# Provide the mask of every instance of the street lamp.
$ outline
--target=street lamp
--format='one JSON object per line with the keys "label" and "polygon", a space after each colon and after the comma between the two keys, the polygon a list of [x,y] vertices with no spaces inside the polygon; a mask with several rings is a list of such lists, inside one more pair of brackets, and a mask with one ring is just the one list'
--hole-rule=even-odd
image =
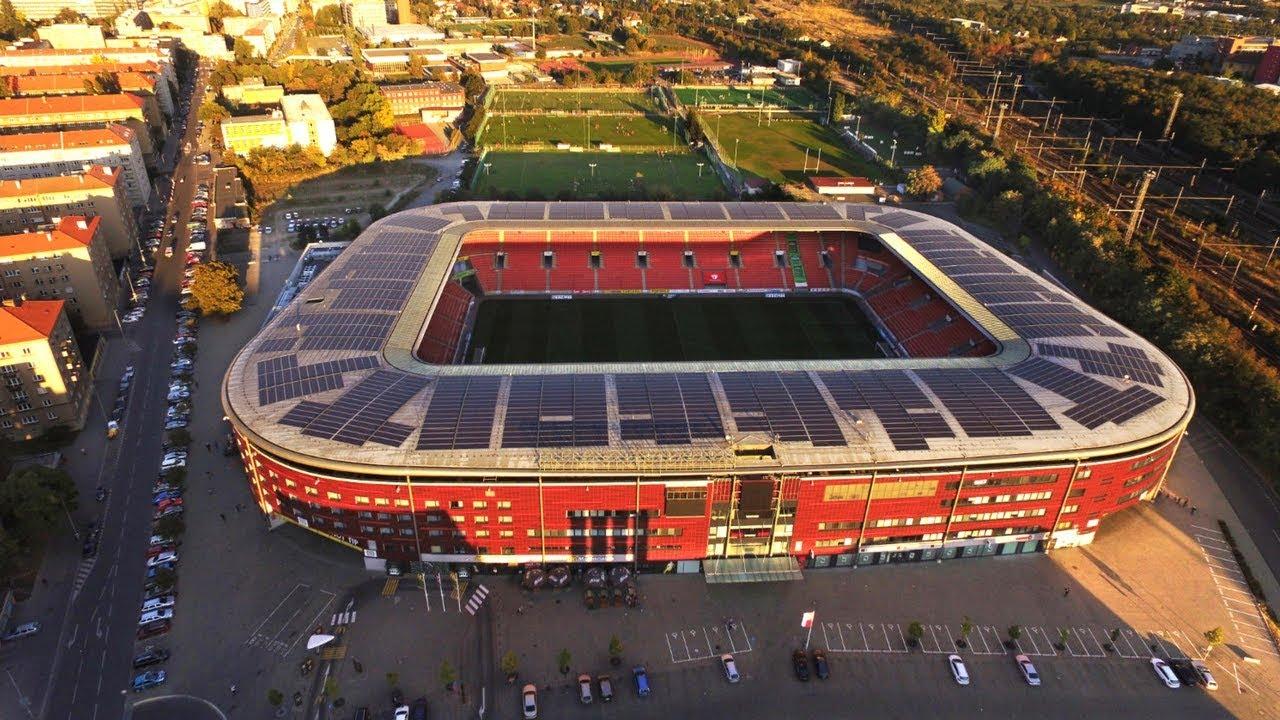
{"label": "street lamp", "polygon": [[738,167],[738,145],[740,141],[740,138],[735,138],[734,160],[733,164],[735,169],[739,168]]}
{"label": "street lamp", "polygon": [[860,134],[860,127],[862,116],[860,115],[855,115],[854,117],[856,122],[855,135],[855,139],[861,141]]}
{"label": "street lamp", "polygon": [[591,178],[594,178],[594,171],[597,166],[597,163],[591,162],[593,163],[588,163],[591,173]]}
{"label": "street lamp", "polygon": [[896,154],[896,150],[898,143],[898,139],[894,138],[891,144],[891,153],[890,164],[892,167],[895,163]]}
{"label": "street lamp", "polygon": [[701,176],[703,166],[704,168],[705,163],[701,162],[697,162],[696,164],[698,168],[698,175],[699,179]]}

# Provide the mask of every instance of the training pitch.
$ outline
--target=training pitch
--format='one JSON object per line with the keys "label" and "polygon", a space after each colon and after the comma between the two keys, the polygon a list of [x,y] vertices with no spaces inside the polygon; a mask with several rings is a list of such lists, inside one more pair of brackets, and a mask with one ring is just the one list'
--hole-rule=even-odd
{"label": "training pitch", "polygon": [[[551,199],[561,197],[583,198],[638,199],[665,197],[692,199],[714,199],[723,196],[722,184],[708,163],[700,156],[695,156],[683,148],[671,153],[595,153],[492,151],[485,156],[485,166],[481,166],[474,190],[477,197],[513,195],[517,197]],[[699,177],[698,161],[704,163]]]}
{"label": "training pitch", "polygon": [[[750,113],[727,113],[704,117],[704,125],[717,139],[724,152],[724,160],[730,164],[734,162],[736,144],[736,160],[741,169],[776,183],[801,182],[809,175],[863,176],[878,180],[884,172],[880,167],[864,159],[831,128],[791,116],[771,122]],[[821,163],[817,154],[821,149]]]}
{"label": "training pitch", "polygon": [[825,102],[802,87],[763,87],[759,88],[737,87],[724,87],[687,86],[674,88],[675,94],[682,104],[688,107],[721,107],[754,108],[761,106],[784,109],[817,111],[825,109]]}
{"label": "training pitch", "polygon": [[[481,143],[490,146],[552,146],[561,143],[582,147],[596,147],[604,142],[619,147],[637,146],[666,147],[673,145],[672,118],[649,115],[637,115],[631,116],[505,115],[497,114],[488,119]],[[674,142],[678,145],[683,141],[676,135]]]}
{"label": "training pitch", "polygon": [[661,114],[661,110],[654,100],[650,91],[587,91],[567,89],[561,90],[522,90],[504,89],[499,91],[487,108],[490,115],[501,115],[506,113],[542,111],[575,113],[580,112],[621,112]]}
{"label": "training pitch", "polygon": [[770,298],[755,296],[697,296],[641,297],[597,296],[562,300],[500,297],[481,300],[467,357],[474,364],[482,354],[484,364],[531,363],[839,359],[879,357],[874,328],[853,300],[839,296]]}

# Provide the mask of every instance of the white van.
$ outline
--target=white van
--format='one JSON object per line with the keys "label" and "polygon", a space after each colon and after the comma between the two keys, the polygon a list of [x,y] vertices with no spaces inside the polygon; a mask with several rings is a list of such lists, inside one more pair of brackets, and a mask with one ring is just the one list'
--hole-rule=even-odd
{"label": "white van", "polygon": [[144,602],[141,607],[141,612],[148,612],[165,608],[173,607],[177,599],[172,595],[165,595],[150,599]]}
{"label": "white van", "polygon": [[199,252],[205,251],[207,248],[206,242],[202,241],[196,241],[198,242],[193,242],[188,245],[188,251]]}
{"label": "white van", "polygon": [[140,617],[139,626],[143,626],[156,621],[163,620],[172,620],[174,612],[172,608],[163,608],[142,613]]}

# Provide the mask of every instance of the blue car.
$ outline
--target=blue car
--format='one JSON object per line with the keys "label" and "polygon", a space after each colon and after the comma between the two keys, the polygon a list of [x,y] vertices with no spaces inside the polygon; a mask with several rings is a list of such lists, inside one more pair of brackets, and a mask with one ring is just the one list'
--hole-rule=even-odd
{"label": "blue car", "polygon": [[181,498],[182,496],[181,492],[171,490],[169,491],[164,491],[156,493],[153,497],[153,504],[158,504],[165,500],[176,499]]}
{"label": "blue car", "polygon": [[166,673],[163,669],[139,673],[133,680],[132,688],[134,692],[141,692],[162,685],[166,680]]}
{"label": "blue car", "polygon": [[154,579],[157,573],[161,570],[175,571],[175,564],[171,562],[165,562],[167,563],[162,563],[149,568],[146,577],[149,580]]}

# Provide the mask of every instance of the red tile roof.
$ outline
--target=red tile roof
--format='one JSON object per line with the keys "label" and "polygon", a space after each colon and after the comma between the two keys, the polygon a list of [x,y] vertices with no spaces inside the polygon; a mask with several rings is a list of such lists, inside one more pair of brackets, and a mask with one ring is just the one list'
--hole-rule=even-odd
{"label": "red tile roof", "polygon": [[0,116],[17,116],[70,113],[99,112],[142,109],[144,104],[143,100],[130,92],[104,95],[83,95],[53,96],[30,98],[14,98],[0,100]]}
{"label": "red tile roof", "polygon": [[151,62],[130,63],[124,62],[108,62],[79,65],[12,67],[6,66],[0,66],[0,76],[32,76],[55,75],[92,75],[104,72],[123,72],[160,73],[159,63]]}
{"label": "red tile roof", "polygon": [[110,168],[94,164],[84,173],[50,177],[0,181],[0,198],[28,197],[41,194],[71,191],[82,188],[113,188],[122,173]]}
{"label": "red tile roof", "polygon": [[98,128],[49,132],[26,133],[7,135],[0,135],[0,152],[19,152],[58,149],[71,149],[87,147],[104,147],[126,145],[132,142],[135,131],[122,125],[111,124],[103,128]]}
{"label": "red tile roof", "polygon": [[[86,92],[85,85],[93,76],[85,74],[68,74],[52,75],[14,76],[9,78],[13,91],[19,95],[37,95],[49,93],[70,94],[81,94]],[[122,90],[127,92],[136,91],[154,92],[156,77],[134,72],[120,72],[115,74]]]}
{"label": "red tile roof", "polygon": [[0,257],[78,249],[87,246],[91,243],[101,221],[99,217],[87,218],[80,216],[69,216],[61,219],[55,229],[0,236]]}
{"label": "red tile roof", "polygon": [[46,339],[51,335],[63,310],[64,300],[28,300],[19,305],[0,305],[0,345],[19,342],[25,342]]}

